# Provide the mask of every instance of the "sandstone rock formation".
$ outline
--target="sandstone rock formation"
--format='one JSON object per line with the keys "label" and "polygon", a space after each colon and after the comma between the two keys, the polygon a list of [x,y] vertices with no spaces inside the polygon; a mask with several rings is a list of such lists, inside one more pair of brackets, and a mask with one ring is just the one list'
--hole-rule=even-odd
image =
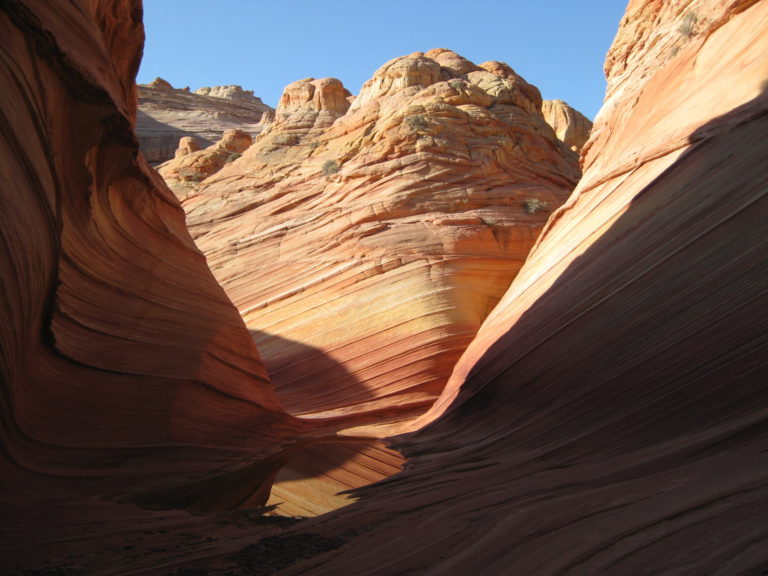
{"label": "sandstone rock formation", "polygon": [[206,266],[205,259],[191,241],[180,204],[143,158],[132,130],[136,112],[135,76],[143,37],[139,6],[132,1],[46,3],[31,0],[0,5],[0,73],[3,85],[0,95],[0,311],[3,321],[0,325],[0,573],[24,573],[13,565],[26,557],[36,562],[68,549],[67,540],[88,541],[86,527],[125,532],[159,517],[130,504],[137,502],[155,508],[223,509],[258,505],[267,499],[272,479],[295,448],[298,435],[312,427],[287,415],[275,395],[248,330]]}
{"label": "sandstone rock formation", "polygon": [[[576,155],[565,148],[542,118],[540,94],[506,65],[492,62],[479,67],[447,49],[399,57],[384,65],[349,105],[350,95],[337,79],[306,79],[288,85],[277,109],[275,120],[243,155],[200,184],[199,192],[184,196],[189,225],[212,270],[250,327],[281,399],[290,412],[307,417],[348,417],[355,434],[379,434],[383,426],[419,415],[436,399],[456,360],[515,275],[551,211],[564,201],[579,176]],[[186,160],[170,161],[175,168]],[[178,189],[178,178],[168,181]]]}
{"label": "sandstone rock formation", "polygon": [[588,140],[592,127],[591,121],[582,114],[561,100],[543,100],[542,105],[542,112],[544,117],[547,122],[554,130],[558,138],[564,142],[570,149],[576,152],[580,152],[583,146]]}
{"label": "sandstone rock formation", "polygon": [[[446,49],[394,59],[381,68],[354,99],[337,79],[303,79],[286,87],[273,120],[250,149],[215,173],[196,169],[216,148],[172,159],[159,169],[187,208],[188,222],[213,271],[241,311],[258,344],[281,400],[290,412],[305,417],[334,419],[350,434],[375,436],[424,412],[440,392],[452,366],[517,271],[550,212],[562,203],[579,176],[576,157],[559,142],[540,114],[540,93],[502,63],[474,64]],[[314,500],[312,511],[328,510],[337,488],[354,488],[343,471],[331,472],[287,492],[282,481],[307,466],[303,453],[295,456],[276,484],[272,499],[282,513],[307,513],[309,504],[295,499]],[[381,479],[400,466],[400,458],[390,453],[362,452],[347,460],[368,459],[366,482]],[[326,442],[323,458],[333,459],[339,445]]]}
{"label": "sandstone rock formation", "polygon": [[199,141],[189,137],[182,138],[176,151],[173,159],[158,166],[157,170],[164,180],[176,190],[178,196],[183,197],[183,189],[185,185],[193,185],[217,172],[227,164],[240,157],[245,150],[252,144],[253,140],[249,134],[240,130],[233,129],[225,131],[220,141],[213,145],[201,150],[199,146]]}
{"label": "sandstone rock formation", "polygon": [[[574,159],[543,122],[535,90],[498,62],[477,66],[444,49],[397,59],[384,66],[353,102],[336,81],[305,80],[290,88],[282,112],[243,155],[211,176],[185,200],[196,235],[208,253],[250,324],[263,314],[271,323],[248,332],[187,234],[178,201],[143,159],[132,131],[136,107],[134,78],[141,44],[140,5],[130,0],[17,1],[0,4],[0,148],[0,308],[0,573],[9,574],[371,574],[760,574],[768,565],[768,430],[766,310],[768,131],[768,2],[751,0],[631,1],[606,62],[609,94],[581,158],[586,173],[566,204],[551,215],[530,256],[498,304],[485,286],[518,265],[504,249],[521,241],[521,224],[536,232],[573,176]],[[272,477],[282,480],[273,497],[289,500],[291,514],[318,513],[338,505],[333,490],[364,484],[399,467],[390,451],[373,440],[333,436],[344,425],[375,435],[374,421],[388,421],[410,459],[402,472],[355,493],[359,502],[308,521],[263,516],[261,510],[225,511],[262,502]],[[434,374],[453,369],[437,404],[419,419],[401,422],[399,403],[431,392],[411,374]],[[335,406],[312,387],[314,374],[344,383],[368,381],[385,395],[349,390],[357,406]],[[251,339],[262,342],[268,369],[291,410],[313,417],[299,421],[282,410]],[[305,333],[320,332],[318,340],[281,338],[276,330],[300,325],[302,298],[310,312]],[[330,349],[325,342],[348,342],[391,321],[380,342]],[[455,364],[443,352],[453,338],[471,342]],[[343,300],[366,290],[371,296],[352,312]],[[261,294],[242,260],[260,270]],[[396,293],[381,292],[381,279],[400,286]],[[308,492],[325,498],[298,506]],[[474,339],[468,335],[493,306]],[[335,277],[335,299],[324,286]]]}
{"label": "sandstone rock formation", "polygon": [[[389,399],[355,391],[368,405],[369,420],[345,417],[358,407],[318,400],[315,409],[291,390],[294,379],[304,379],[307,366],[344,382],[331,395],[358,379],[339,375],[359,368],[319,349],[270,334],[265,338],[293,411],[309,410],[313,418],[301,421],[287,414],[273,391],[250,335],[188,236],[179,203],[148,166],[133,134],[136,118],[135,76],[141,39],[140,11],[134,2],[48,4],[27,0],[1,7],[3,70],[9,88],[2,93],[4,164],[2,202],[4,325],[2,332],[2,440],[0,458],[3,515],[0,571],[55,570],[83,571],[140,570],[179,561],[178,548],[193,541],[196,557],[236,550],[244,535],[268,534],[276,525],[236,513],[198,517],[185,514],[257,506],[265,501],[273,478],[281,480],[272,500],[288,499],[286,513],[317,513],[339,505],[338,489],[359,487],[400,469],[400,456],[372,440],[333,437],[339,429],[379,421],[394,422],[423,411],[440,390],[434,374],[385,391]],[[429,278],[403,270],[419,283],[433,282],[447,303],[436,310],[440,320],[421,319],[425,342],[438,341],[456,304],[450,301],[457,289],[440,280],[457,270],[469,277],[490,270],[494,282],[522,261],[516,237],[529,247],[548,210],[564,198],[578,174],[575,162],[538,115],[537,92],[502,65],[494,76],[444,51],[440,57],[469,67],[481,89],[448,68],[439,73],[463,86],[406,86],[417,117],[406,125],[395,107],[404,97],[390,81],[386,88],[393,105],[379,111],[383,96],[371,88],[341,144],[363,146],[366,136],[391,156],[384,171],[345,147],[348,165],[322,170],[335,150],[327,133],[347,111],[353,98],[336,79],[304,80],[289,87],[253,158],[278,152],[277,158],[297,157],[324,153],[307,164],[315,192],[354,168],[391,180],[401,171],[422,171],[421,181],[409,176],[402,185],[380,183],[373,206],[352,202],[345,207],[352,239],[370,237],[359,269],[339,280],[390,272],[404,265],[429,271]],[[179,161],[249,145],[249,135],[231,132],[212,150],[200,150],[197,140],[182,140]],[[486,290],[463,286],[475,303],[460,309],[472,331],[492,305]],[[365,222],[364,215],[383,206],[392,212],[382,226],[393,226],[404,246],[387,254],[388,239],[376,236],[383,227]],[[439,138],[455,138],[465,146],[441,158],[446,165],[435,172],[426,160],[429,149],[445,145]],[[426,369],[406,342],[385,372],[409,354],[419,370],[431,374],[442,349],[426,350]],[[421,226],[432,227],[433,258],[427,260],[418,254],[421,240],[411,232]],[[479,235],[493,249],[490,258],[474,263],[472,236]],[[519,183],[506,184],[527,141],[533,145],[531,159],[520,163]],[[441,184],[433,174],[454,180],[445,199],[433,193]],[[549,205],[535,213],[524,206],[528,194]],[[200,210],[208,206],[203,191],[189,201]],[[280,177],[296,170],[289,162],[277,162]],[[422,89],[443,91],[452,104],[436,99]],[[488,174],[477,191],[470,179],[484,170]],[[186,94],[158,81],[153,90]],[[395,290],[378,310],[387,315],[389,300],[402,298]],[[463,324],[455,334],[467,341],[471,334]],[[301,212],[283,217],[283,224],[307,216]],[[444,241],[455,251],[447,257],[437,243]],[[413,57],[434,70],[430,55]],[[310,388],[308,395],[314,403],[324,392]],[[308,489],[318,501],[300,504]],[[498,225],[480,220],[490,214],[499,217]],[[339,222],[330,217],[323,223],[338,231]],[[229,164],[215,178],[231,178]],[[315,146],[310,139],[323,136],[328,142]],[[395,321],[391,332],[407,334]],[[372,290],[368,298],[382,298],[382,291]],[[406,410],[392,405],[405,397]],[[365,186],[347,190],[360,196]],[[464,128],[450,130],[456,119]],[[418,304],[404,300],[421,315]]]}
{"label": "sandstone rock formation", "polygon": [[[768,2],[632,0],[607,60],[608,94],[584,153],[584,176],[568,203],[554,214],[526,264],[457,365],[439,404],[417,425],[431,423],[421,431],[399,440],[411,458],[405,471],[378,488],[364,489],[362,502],[320,518],[284,538],[300,538],[304,531],[339,538],[333,551],[305,561],[282,574],[704,574],[759,575],[768,565],[766,512],[768,505],[768,343],[765,338],[768,250],[765,216],[768,211],[768,100],[766,94],[768,39]],[[363,525],[366,534],[349,537]]]}
{"label": "sandstone rock formation", "polygon": [[256,97],[252,90],[244,90],[240,85],[224,85],[226,86],[203,87],[194,91],[195,94],[220,98],[239,99],[250,101],[256,101],[261,102],[260,98]]}
{"label": "sandstone rock formation", "polygon": [[151,83],[138,86],[139,109],[137,117],[136,130],[143,152],[150,163],[156,165],[172,158],[181,138],[196,138],[202,147],[207,147],[220,140],[226,130],[238,129],[255,137],[262,129],[261,121],[265,113],[274,111],[248,90],[244,90],[239,86],[226,86],[204,87],[192,92],[188,89],[176,89],[165,80],[159,78]]}

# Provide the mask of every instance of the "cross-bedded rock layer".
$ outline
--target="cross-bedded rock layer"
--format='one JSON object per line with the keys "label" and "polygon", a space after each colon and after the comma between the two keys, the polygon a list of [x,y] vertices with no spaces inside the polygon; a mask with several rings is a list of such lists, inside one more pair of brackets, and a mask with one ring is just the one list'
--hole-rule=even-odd
{"label": "cross-bedded rock layer", "polygon": [[[49,3],[28,0],[0,3],[1,107],[0,272],[3,324],[0,328],[0,508],[0,571],[116,574],[185,572],[323,574],[758,574],[767,568],[768,445],[766,396],[766,214],[768,2],[632,0],[607,60],[609,93],[583,157],[585,176],[565,206],[554,214],[526,264],[457,363],[436,406],[408,428],[427,427],[399,440],[412,458],[403,472],[359,493],[361,502],[285,531],[285,521],[240,511],[193,516],[181,511],[156,512],[133,505],[224,509],[261,500],[270,478],[290,455],[299,460],[281,471],[283,496],[306,493],[308,475],[328,487],[354,486],[375,467],[385,474],[396,468],[385,449],[371,440],[320,437],[348,421],[363,423],[360,411],[331,408],[336,420],[299,421],[282,412],[245,328],[185,233],[180,206],[142,159],[131,131],[135,101],[132,82],[141,38],[140,11],[135,1]],[[344,208],[336,237],[339,249],[349,242],[384,262],[394,253],[404,275],[417,246],[456,245],[460,250],[430,253],[429,265],[475,258],[473,237],[445,245],[430,210],[471,231],[488,226],[445,207],[464,197],[479,220],[493,203],[471,186],[446,202],[431,184],[489,174],[491,192],[504,180],[506,121],[489,120],[491,138],[503,152],[473,155],[473,124],[449,108],[429,106],[419,95],[465,93],[471,104],[447,104],[482,120],[493,111],[468,79],[478,69],[443,50],[387,64],[345,113],[348,96],[331,81],[298,82],[267,135],[188,198],[198,215],[219,205],[234,223],[252,206],[236,195],[212,195],[237,180],[237,162],[268,167],[267,156],[298,158],[298,165],[276,171],[269,187],[257,176],[240,177],[246,190],[264,184],[253,200],[276,225],[243,237],[246,255],[259,240],[267,258],[291,253],[327,215],[326,191]],[[347,383],[357,366],[301,341],[258,332],[278,376],[318,372]],[[297,287],[276,267],[273,276],[287,287],[262,309],[323,284],[323,273]],[[298,182],[317,195],[298,198],[316,209],[296,216],[296,206],[277,198]],[[422,161],[443,139],[465,154],[438,156],[437,173]],[[408,107],[388,117],[386,101],[409,93]],[[389,199],[365,208],[363,190],[375,197],[390,182]],[[202,241],[215,241],[214,227],[200,220],[195,231]],[[373,166],[362,144],[390,154]],[[321,266],[332,249],[322,243],[310,253]],[[409,213],[418,215],[424,234],[413,237]],[[501,222],[521,222],[512,201]],[[437,266],[429,275],[434,289],[446,281]],[[247,286],[231,281],[229,290],[246,299]],[[504,66],[490,65],[480,69],[505,78]],[[366,405],[363,414],[397,420]],[[383,216],[388,229],[364,228]],[[360,283],[341,275],[338,289]],[[550,141],[550,135],[531,133],[531,142]],[[516,95],[530,93],[513,76]],[[422,294],[412,281],[405,294]]]}
{"label": "cross-bedded rock layer", "polygon": [[[478,66],[445,49],[399,57],[384,65],[353,99],[337,79],[303,80],[287,86],[273,122],[248,150],[199,185],[176,178],[187,159],[171,160],[162,171],[184,200],[190,228],[216,276],[252,330],[281,399],[290,412],[310,417],[350,416],[349,425],[357,433],[380,434],[382,424],[400,422],[423,412],[437,398],[456,360],[516,274],[551,211],[564,201],[579,175],[576,156],[561,143],[542,117],[540,93],[504,64],[492,62]],[[375,423],[378,433],[358,426]]]}

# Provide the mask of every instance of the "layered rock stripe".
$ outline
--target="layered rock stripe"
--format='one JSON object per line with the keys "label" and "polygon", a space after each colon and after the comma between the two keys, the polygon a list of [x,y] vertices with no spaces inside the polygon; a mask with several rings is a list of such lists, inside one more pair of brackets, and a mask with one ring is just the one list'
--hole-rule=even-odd
{"label": "layered rock stripe", "polygon": [[[332,406],[312,420],[292,418],[283,410],[239,316],[213,280],[185,231],[178,203],[142,159],[130,131],[135,105],[133,86],[141,38],[139,5],[131,2],[63,4],[27,1],[1,5],[2,141],[2,247],[1,276],[5,325],[0,329],[2,514],[1,568],[8,573],[49,570],[101,573],[170,573],[192,569],[228,573],[282,570],[281,574],[528,573],[757,574],[766,568],[766,376],[765,306],[766,64],[768,2],[632,0],[606,62],[609,83],[606,101],[583,153],[584,176],[568,202],[553,214],[527,262],[459,359],[436,405],[416,420],[389,419],[391,430],[415,430],[397,441],[410,458],[406,469],[379,484],[356,492],[361,501],[287,530],[249,513],[156,512],[133,504],[220,509],[261,501],[271,478],[291,454],[305,455],[292,474],[324,474],[311,468],[329,451],[305,443],[347,420],[376,435],[370,399],[348,411]],[[276,184],[292,177],[310,182],[309,159],[330,185],[342,185],[362,159],[302,155],[298,146],[313,129],[329,137],[340,120],[376,101],[361,94],[343,114],[340,88],[309,79],[296,88],[328,108],[296,119],[288,141],[273,140],[276,154],[292,154],[304,164],[274,175]],[[304,346],[305,354],[344,380],[349,369],[316,343],[257,334],[286,356]],[[248,153],[218,171],[186,200],[191,211],[211,209],[206,191],[232,175]],[[428,61],[411,72],[407,63],[371,85],[385,92],[411,78],[430,79]],[[353,453],[340,484],[361,468]],[[289,236],[271,248],[277,255],[297,241]],[[272,213],[279,226],[307,225]],[[398,218],[411,205],[391,205]],[[210,235],[204,221],[194,235]]]}

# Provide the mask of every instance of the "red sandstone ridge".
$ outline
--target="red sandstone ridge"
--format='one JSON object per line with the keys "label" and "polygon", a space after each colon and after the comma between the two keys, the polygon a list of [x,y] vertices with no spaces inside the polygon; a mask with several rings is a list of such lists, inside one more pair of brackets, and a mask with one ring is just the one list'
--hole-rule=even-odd
{"label": "red sandstone ridge", "polygon": [[132,130],[136,112],[135,76],[143,39],[140,6],[130,1],[52,3],[32,0],[0,4],[0,71],[3,88],[0,92],[0,311],[0,487],[0,572],[18,573],[13,562],[64,558],[68,540],[81,542],[155,521],[158,517],[129,505],[132,501],[159,508],[223,509],[258,505],[266,500],[272,479],[303,430],[310,428],[286,414],[274,393],[249,332],[209,270],[186,230],[184,213],[175,197],[143,158]]}
{"label": "red sandstone ridge", "polygon": [[260,133],[265,113],[268,117],[274,110],[265,104],[249,90],[244,90],[237,85],[204,87],[192,92],[189,88],[177,89],[160,77],[151,83],[138,85],[138,99],[139,106],[135,130],[145,156],[151,164],[155,165],[173,158],[181,138],[193,138],[202,147],[210,146],[222,138],[225,131],[237,129],[245,132],[254,137]]}
{"label": "red sandstone ridge", "polygon": [[668,574],[754,575],[768,569],[768,398],[767,283],[768,99],[768,2],[671,1],[631,1],[607,60],[608,94],[584,153],[584,177],[567,203],[553,215],[527,262],[458,363],[438,404],[419,424],[427,428],[398,440],[410,457],[407,470],[362,493],[362,501],[284,535],[287,543],[308,533],[338,538],[334,550],[306,560],[280,574]]}
{"label": "red sandstone ridge", "polygon": [[[357,433],[375,434],[360,424],[382,425],[407,419],[424,412],[439,394],[455,362],[517,272],[551,211],[564,201],[579,176],[576,156],[557,139],[542,117],[540,93],[505,64],[489,63],[479,66],[446,49],[396,58],[379,69],[353,100],[337,79],[305,79],[287,86],[273,121],[243,155],[206,179],[184,202],[190,229],[215,274],[252,331],[282,402],[290,412],[308,417],[349,417],[347,426]],[[181,194],[178,171],[187,157],[172,160],[162,172]]]}

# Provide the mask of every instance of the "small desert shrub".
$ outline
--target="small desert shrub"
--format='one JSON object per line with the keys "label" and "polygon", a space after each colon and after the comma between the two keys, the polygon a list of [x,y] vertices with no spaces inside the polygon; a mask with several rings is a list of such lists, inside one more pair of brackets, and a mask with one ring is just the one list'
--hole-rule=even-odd
{"label": "small desert shrub", "polygon": [[454,79],[449,81],[449,85],[453,88],[458,91],[462,90],[464,86],[464,84],[459,80]]}
{"label": "small desert shrub", "polygon": [[531,198],[524,201],[523,205],[527,213],[532,214],[536,213],[547,208],[547,203],[535,198]]}
{"label": "small desert shrub", "polygon": [[242,154],[240,153],[235,153],[237,152],[229,154],[225,161],[226,164],[230,163],[236,160],[242,156]]}
{"label": "small desert shrub", "polygon": [[274,144],[281,146],[290,146],[294,145],[298,143],[299,139],[295,134],[280,133],[275,135],[273,139]]}
{"label": "small desert shrub", "polygon": [[405,122],[410,129],[415,132],[428,130],[430,127],[430,125],[426,118],[421,114],[416,114],[414,115],[408,116],[405,118]]}
{"label": "small desert shrub", "polygon": [[205,177],[205,175],[191,168],[182,168],[178,173],[177,179],[182,181],[189,182],[198,182],[202,181]]}
{"label": "small desert shrub", "polygon": [[340,168],[336,160],[327,160],[322,166],[322,170],[324,175],[328,178],[332,175],[338,173]]}
{"label": "small desert shrub", "polygon": [[682,21],[678,28],[678,32],[686,38],[691,37],[694,33],[698,18],[695,12],[687,12],[684,16]]}

